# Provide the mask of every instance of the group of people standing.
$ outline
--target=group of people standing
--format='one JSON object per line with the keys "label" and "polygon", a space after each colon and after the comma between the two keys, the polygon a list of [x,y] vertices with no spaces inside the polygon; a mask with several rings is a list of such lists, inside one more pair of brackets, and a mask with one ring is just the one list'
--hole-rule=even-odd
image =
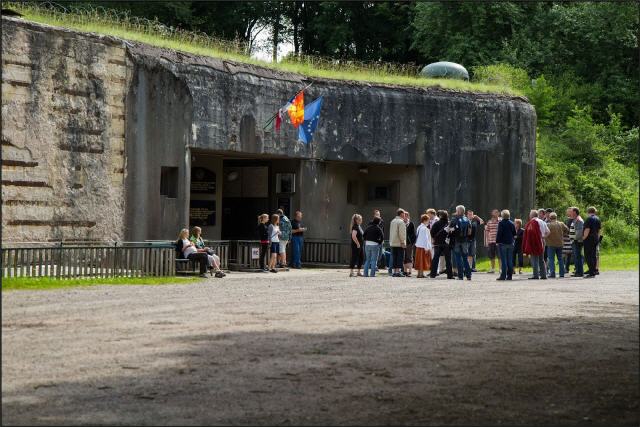
{"label": "group of people standing", "polygon": [[[383,249],[384,233],[384,223],[379,210],[374,210],[372,219],[363,230],[361,214],[352,215],[350,234],[351,248],[350,276],[375,277],[380,259],[385,259],[389,274],[393,277],[411,277],[412,269],[417,269],[417,278],[429,277],[434,278],[445,272],[448,279],[471,280],[472,273],[476,271],[476,237],[478,228],[484,224],[484,243],[489,256],[491,267],[488,273],[495,273],[496,257],[499,263],[500,275],[496,280],[511,280],[516,266],[521,275],[525,254],[530,257],[534,275],[530,279],[562,278],[569,270],[569,262],[575,265],[574,277],[595,277],[598,273],[598,247],[601,240],[601,223],[593,206],[588,208],[588,220],[583,220],[577,207],[567,208],[567,223],[559,221],[557,214],[550,209],[532,210],[524,227],[520,218],[512,222],[509,210],[493,210],[487,222],[460,204],[450,219],[447,210],[428,209],[420,217],[419,226],[415,227],[408,212],[398,208],[396,217],[390,222],[388,239],[390,251]],[[582,248],[589,270],[584,274]],[[558,272],[556,276],[555,262],[558,258]],[[364,264],[364,275],[360,271]]]}
{"label": "group of people standing", "polygon": [[[260,241],[260,249],[259,260],[260,272],[267,272],[278,273],[277,268],[282,268],[288,271],[287,256],[287,247],[290,240],[292,244],[292,260],[291,267],[297,269],[301,269],[301,258],[304,241],[304,233],[307,229],[302,226],[302,211],[296,211],[293,220],[290,220],[284,213],[283,209],[278,209],[277,212],[270,216],[267,214],[262,214],[258,216],[257,234]],[[268,259],[268,265],[264,262]]]}
{"label": "group of people standing", "polygon": [[[601,223],[595,207],[587,207],[587,220],[581,218],[579,207],[569,207],[566,212],[567,218],[566,222],[559,221],[556,212],[548,212],[543,209],[531,211],[524,235],[523,248],[524,253],[530,255],[533,269],[533,275],[530,279],[563,278],[569,271],[569,266],[572,262],[574,266],[573,277],[579,277],[592,278],[599,274],[599,246],[602,240]],[[555,261],[556,257],[558,261],[558,273],[556,277]],[[587,265],[586,274],[584,270],[584,264],[585,260]],[[571,247],[570,253],[566,248]]]}
{"label": "group of people standing", "polygon": [[389,241],[390,251],[384,250],[382,244],[384,240],[383,221],[378,210],[374,210],[374,217],[363,232],[361,215],[356,214],[352,217],[351,238],[352,253],[350,267],[350,276],[362,276],[360,270],[364,260],[364,277],[375,276],[379,258],[385,258],[389,274],[393,277],[411,277],[413,268],[417,269],[417,278],[430,277],[434,278],[444,272],[439,269],[444,262],[444,271],[450,279],[454,278],[452,259],[453,254],[455,262],[457,278],[470,280],[475,263],[475,241],[477,226],[483,221],[472,212],[461,205],[456,207],[455,213],[450,221],[448,211],[429,208],[420,217],[419,225],[415,227],[408,212],[398,208],[396,217],[391,221],[389,229]]}

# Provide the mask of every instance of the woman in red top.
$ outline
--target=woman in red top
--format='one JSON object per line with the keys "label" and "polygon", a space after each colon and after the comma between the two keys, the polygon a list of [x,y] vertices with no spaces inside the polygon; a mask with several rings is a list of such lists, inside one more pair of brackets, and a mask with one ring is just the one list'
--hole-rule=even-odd
{"label": "woman in red top", "polygon": [[[543,221],[539,220],[537,211],[532,210],[529,216],[530,220],[525,227],[523,242],[523,253],[530,256],[533,269],[533,276],[528,279],[546,279],[546,269],[543,258],[544,246],[543,238],[548,234],[548,229]],[[546,232],[542,231],[546,228]]]}

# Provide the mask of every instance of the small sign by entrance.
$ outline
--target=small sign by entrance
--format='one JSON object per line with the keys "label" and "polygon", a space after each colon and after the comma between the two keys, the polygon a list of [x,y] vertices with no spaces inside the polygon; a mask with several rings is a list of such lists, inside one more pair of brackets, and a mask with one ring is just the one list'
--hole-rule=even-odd
{"label": "small sign by entrance", "polygon": [[252,247],[251,250],[251,259],[254,260],[259,259],[259,248],[255,247]]}
{"label": "small sign by entrance", "polygon": [[191,226],[215,226],[216,212],[216,200],[192,200],[190,202],[190,222]]}
{"label": "small sign by entrance", "polygon": [[191,193],[200,193],[215,194],[216,190],[216,174],[210,170],[200,167],[193,167],[191,173]]}

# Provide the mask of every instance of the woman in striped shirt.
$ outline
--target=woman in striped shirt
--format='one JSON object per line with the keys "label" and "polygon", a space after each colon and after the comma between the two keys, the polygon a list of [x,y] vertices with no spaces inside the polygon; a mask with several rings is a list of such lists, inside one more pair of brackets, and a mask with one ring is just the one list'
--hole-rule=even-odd
{"label": "woman in striped shirt", "polygon": [[[567,234],[563,236],[563,255],[564,259],[565,273],[568,274],[570,269],[569,267],[572,261],[572,252],[573,252],[571,236]],[[570,216],[571,209],[569,208],[567,211],[567,218],[565,222],[566,226],[571,230],[571,227],[573,223],[573,219]]]}
{"label": "woman in striped shirt", "polygon": [[498,225],[498,219],[500,212],[496,209],[494,209],[491,214],[491,219],[486,222],[484,232],[484,240],[485,246],[488,250],[488,255],[490,260],[491,266],[489,273],[495,273],[495,263],[497,252],[496,238]]}

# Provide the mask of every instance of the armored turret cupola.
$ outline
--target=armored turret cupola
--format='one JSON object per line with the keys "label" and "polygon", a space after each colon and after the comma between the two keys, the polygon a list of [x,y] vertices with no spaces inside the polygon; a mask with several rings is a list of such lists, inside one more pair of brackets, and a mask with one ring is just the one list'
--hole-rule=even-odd
{"label": "armored turret cupola", "polygon": [[462,65],[455,63],[443,61],[440,62],[432,63],[426,66],[421,70],[420,75],[429,78],[447,78],[465,80],[469,80],[469,73]]}

